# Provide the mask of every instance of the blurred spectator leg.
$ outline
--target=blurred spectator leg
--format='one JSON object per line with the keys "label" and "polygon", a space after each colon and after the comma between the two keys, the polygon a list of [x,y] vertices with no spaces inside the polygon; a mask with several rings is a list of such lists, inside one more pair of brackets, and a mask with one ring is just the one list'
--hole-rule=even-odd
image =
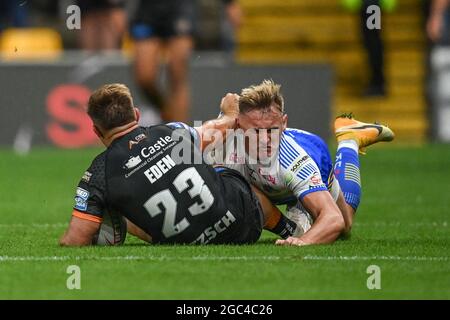
{"label": "blurred spectator leg", "polygon": [[162,40],[155,38],[146,38],[148,39],[135,40],[134,72],[135,78],[137,83],[141,88],[146,97],[154,106],[160,110],[162,110],[164,106],[164,99],[162,94],[158,87],[159,68],[163,46]]}
{"label": "blurred spectator leg", "polygon": [[189,60],[193,47],[193,41],[191,36],[179,36],[169,39],[167,48],[168,52],[168,66],[170,86],[170,90],[171,94],[168,100],[163,113],[163,119],[175,121],[187,122],[189,119],[189,106],[190,98],[189,81],[188,77],[189,73]]}
{"label": "blurred spectator leg", "polygon": [[98,30],[99,26],[96,20],[96,14],[91,12],[86,12],[82,14],[81,27],[79,34],[79,45],[81,49],[91,52],[95,52],[97,48],[97,44],[98,38],[97,40]]}
{"label": "blurred spectator leg", "polygon": [[100,43],[101,49],[104,50],[109,50],[120,49],[125,30],[126,30],[127,19],[125,10],[118,8],[115,8],[99,12],[99,38],[97,39]]}
{"label": "blurred spectator leg", "polygon": [[82,49],[93,52],[104,50],[116,50],[121,48],[121,44],[127,24],[126,12],[124,8],[120,6],[116,6],[108,4],[104,4],[104,6],[94,7],[84,4],[82,7],[82,18],[79,42]]}
{"label": "blurred spectator leg", "polygon": [[364,95],[369,97],[374,96],[383,96],[386,94],[384,68],[384,49],[381,34],[381,30],[375,29],[368,29],[366,23],[369,16],[366,12],[368,7],[371,5],[379,5],[379,0],[364,0],[364,4],[361,11],[361,24],[363,43],[366,50],[370,72],[370,79],[369,84],[364,94]]}

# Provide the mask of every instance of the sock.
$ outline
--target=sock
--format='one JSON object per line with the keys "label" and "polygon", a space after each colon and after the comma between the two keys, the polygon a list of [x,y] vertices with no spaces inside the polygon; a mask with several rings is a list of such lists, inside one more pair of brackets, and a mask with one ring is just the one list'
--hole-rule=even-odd
{"label": "sock", "polygon": [[293,235],[297,227],[297,224],[282,214],[279,214],[279,216],[272,216],[266,224],[265,229],[269,230],[269,231],[278,235],[284,239],[288,238],[288,237]]}
{"label": "sock", "polygon": [[360,202],[361,194],[361,183],[359,166],[358,147],[359,149],[357,142],[353,140],[344,140],[339,143],[336,155],[334,174],[338,181],[343,192],[346,203],[350,205],[355,210],[357,209]]}

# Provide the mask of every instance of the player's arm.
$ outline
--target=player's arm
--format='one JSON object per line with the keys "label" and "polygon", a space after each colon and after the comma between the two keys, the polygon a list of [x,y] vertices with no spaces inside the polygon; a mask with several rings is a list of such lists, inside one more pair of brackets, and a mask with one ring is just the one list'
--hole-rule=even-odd
{"label": "player's arm", "polygon": [[[283,141],[280,153],[281,170],[285,171],[284,175],[288,178],[285,186],[290,189],[293,194],[297,195],[298,199],[309,213],[313,216],[314,223],[310,229],[300,237],[291,237],[285,240],[278,240],[276,244],[289,245],[325,244],[334,242],[345,229],[345,223],[341,213],[321,177],[320,171],[316,163],[306,154],[299,147],[295,141]],[[288,160],[294,155],[296,157],[292,160]],[[286,154],[287,150],[289,150],[289,154]]]}
{"label": "player's arm", "polygon": [[80,246],[91,245],[94,236],[99,230],[102,222],[105,205],[104,196],[105,191],[104,164],[104,152],[95,158],[91,165],[81,179],[76,190],[75,197],[75,204],[73,208],[72,215],[68,228],[59,241],[60,245],[67,246]]}
{"label": "player's arm", "polygon": [[100,222],[80,218],[76,216],[72,216],[72,217],[67,230],[61,238],[59,242],[61,246],[82,246],[91,245],[94,236],[98,231],[100,227]]}
{"label": "player's arm", "polygon": [[228,93],[222,98],[220,108],[221,114],[218,118],[207,121],[200,127],[195,127],[199,135],[200,139],[200,146],[201,150],[203,150],[212,143],[224,143],[226,138],[227,130],[234,129],[236,128],[237,118],[239,114],[239,95],[230,93]]}
{"label": "player's arm", "polygon": [[194,143],[202,152],[209,146],[213,147],[218,144],[224,144],[226,141],[227,130],[232,130],[236,129],[237,119],[239,112],[239,104],[238,106],[239,95],[229,93],[222,98],[220,108],[221,112],[218,118],[207,121],[200,126],[196,127],[191,127],[184,123],[180,122],[173,122],[166,124],[175,129],[181,129],[188,130],[194,141]]}
{"label": "player's arm", "polygon": [[341,213],[335,202],[328,191],[316,191],[318,192],[309,193],[303,198],[302,203],[305,208],[313,217],[315,221],[311,228],[299,238],[291,237],[285,240],[278,240],[276,244],[289,245],[299,245],[322,244],[326,244],[333,243],[345,229],[345,223]]}

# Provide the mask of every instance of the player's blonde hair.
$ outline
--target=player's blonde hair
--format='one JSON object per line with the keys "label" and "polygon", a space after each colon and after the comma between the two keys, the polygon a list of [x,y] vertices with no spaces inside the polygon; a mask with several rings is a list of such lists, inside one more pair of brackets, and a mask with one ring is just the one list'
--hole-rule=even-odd
{"label": "player's blonde hair", "polygon": [[133,100],[129,89],[126,85],[117,83],[107,84],[94,91],[89,99],[87,112],[96,126],[100,126],[102,129],[107,130],[127,124],[135,120],[135,116]]}
{"label": "player's blonde hair", "polygon": [[239,100],[239,105],[240,113],[245,113],[252,110],[257,109],[269,109],[272,105],[277,108],[280,112],[284,113],[284,99],[280,91],[281,85],[275,83],[271,78],[270,80],[265,80],[261,83],[257,85],[252,85],[246,88],[242,89]]}

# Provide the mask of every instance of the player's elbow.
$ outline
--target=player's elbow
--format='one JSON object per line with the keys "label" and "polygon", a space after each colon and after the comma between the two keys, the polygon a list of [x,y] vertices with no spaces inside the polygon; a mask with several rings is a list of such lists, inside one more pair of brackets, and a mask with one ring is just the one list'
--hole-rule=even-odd
{"label": "player's elbow", "polygon": [[59,245],[62,246],[71,246],[71,245],[67,238],[65,234],[59,239]]}

